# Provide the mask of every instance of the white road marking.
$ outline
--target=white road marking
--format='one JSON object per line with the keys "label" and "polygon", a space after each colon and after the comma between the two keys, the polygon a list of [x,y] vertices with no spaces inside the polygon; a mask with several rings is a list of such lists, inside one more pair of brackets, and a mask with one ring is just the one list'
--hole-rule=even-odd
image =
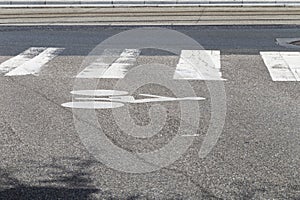
{"label": "white road marking", "polygon": [[136,49],[125,49],[120,56],[104,73],[101,77],[102,78],[124,78],[130,67],[131,67],[135,64],[136,60],[140,53],[140,50]]}
{"label": "white road marking", "polygon": [[174,74],[174,79],[200,80],[223,80],[221,71],[220,51],[214,50],[182,50],[181,53],[179,61],[177,65],[176,70]]}
{"label": "white road marking", "polygon": [[264,62],[268,69],[270,74],[273,81],[300,81],[300,52],[259,52],[262,57]]}
{"label": "white road marking", "polygon": [[45,50],[31,59],[27,61],[21,65],[17,67],[11,71],[5,74],[5,76],[15,76],[32,74],[34,75],[38,75],[42,67],[52,59],[58,55],[63,49],[64,48],[46,48]]}
{"label": "white road marking", "polygon": [[76,76],[76,78],[124,78],[129,68],[134,65],[135,62],[140,53],[140,50],[136,49],[125,49],[122,53],[121,50],[114,50],[106,49],[104,52],[97,60],[87,67]]}
{"label": "white road marking", "polygon": [[0,65],[0,73],[6,73],[13,69],[17,68],[18,67],[36,56],[46,49],[47,48],[41,47],[32,47],[30,48],[18,55],[6,61],[1,64]]}
{"label": "white road marking", "polygon": [[89,101],[85,102],[71,102],[63,103],[62,105],[63,107],[72,108],[90,109],[107,109],[116,108],[124,106],[124,104],[123,103],[111,102],[98,102]]}
{"label": "white road marking", "polygon": [[110,101],[115,102],[130,103],[135,104],[146,103],[159,102],[163,102],[182,101],[196,101],[205,100],[205,98],[201,97],[185,97],[181,98],[167,97],[151,98],[143,99],[136,99],[132,96],[113,96],[115,97],[103,98],[92,98],[94,97],[88,98],[76,98],[76,100],[96,101]]}
{"label": "white road marking", "polygon": [[[159,96],[150,94],[140,94],[140,96],[151,97],[144,99],[136,99],[132,96],[121,95],[128,92],[125,91],[111,90],[78,90],[70,92],[75,95],[88,96],[92,97],[74,97],[79,102],[69,102],[62,104],[63,107],[74,108],[100,109],[103,109],[120,107],[127,103],[132,104],[148,103],[157,102],[161,102],[182,101],[195,101],[206,100],[202,97],[184,97],[180,98],[172,97]],[[115,102],[117,104],[111,104]]]}
{"label": "white road marking", "polygon": [[105,49],[102,55],[98,56],[100,57],[98,58],[88,66],[77,75],[76,78],[100,78],[113,62],[119,58],[122,51],[118,49]]}
{"label": "white road marking", "polygon": [[296,81],[300,81],[300,77],[298,71],[299,73],[300,67],[300,52],[282,52],[280,53],[281,55],[287,63],[288,64],[290,69],[296,80]]}
{"label": "white road marking", "polygon": [[126,95],[129,93],[125,91],[111,90],[77,90],[75,91],[71,91],[71,94],[75,95],[90,96],[100,97],[107,96],[113,96]]}
{"label": "white road marking", "polygon": [[183,137],[197,137],[201,135],[199,134],[193,134],[189,135],[188,134],[184,135],[180,135]]}

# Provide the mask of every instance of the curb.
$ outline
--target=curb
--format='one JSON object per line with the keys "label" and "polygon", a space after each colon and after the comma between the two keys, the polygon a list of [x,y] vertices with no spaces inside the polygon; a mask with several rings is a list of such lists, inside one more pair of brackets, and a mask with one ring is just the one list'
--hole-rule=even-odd
{"label": "curb", "polygon": [[262,7],[293,7],[300,6],[300,0],[263,0],[259,1],[255,0],[2,0],[0,3],[0,7],[4,8],[8,7],[123,7],[146,6],[220,6],[235,7],[233,6],[241,7],[245,6]]}

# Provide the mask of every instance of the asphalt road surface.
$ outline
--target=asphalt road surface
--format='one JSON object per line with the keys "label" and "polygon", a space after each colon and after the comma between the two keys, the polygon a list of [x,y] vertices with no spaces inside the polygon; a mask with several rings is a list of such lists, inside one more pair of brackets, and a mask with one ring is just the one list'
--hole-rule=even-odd
{"label": "asphalt road surface", "polygon": [[[209,75],[188,80],[184,79],[184,69],[182,79],[173,79],[173,73],[179,65],[183,50],[192,57],[199,55],[196,46],[184,41],[172,40],[172,33],[169,38],[169,43],[161,46],[177,50],[173,52],[151,48],[137,48],[140,41],[157,46],[168,39],[163,35],[146,34],[144,38],[138,38],[129,40],[125,37],[114,38],[99,49],[110,53],[84,72],[86,77],[77,77],[86,68],[87,57],[96,46],[120,33],[137,28],[138,27],[88,26],[58,26],[4,27],[0,27],[0,128],[1,132],[0,149],[0,164],[1,182],[0,199],[300,199],[300,106],[299,68],[290,66],[294,76],[282,76],[275,71],[277,65],[268,66],[267,56],[263,57],[261,52],[300,52],[299,46],[291,48],[276,45],[276,38],[299,38],[300,26],[177,26],[148,28],[148,31],[165,28],[182,33],[198,42],[204,50],[215,53],[212,63],[220,63],[219,80],[209,79]],[[87,88],[100,90],[119,90],[127,92],[134,97],[127,97],[111,104],[124,107],[103,109],[82,109],[65,107],[61,104],[78,100],[69,92]],[[170,148],[161,158],[153,158],[154,162],[149,164],[147,160],[132,158],[114,151],[110,145],[124,150],[131,155],[144,155],[159,149],[163,149],[175,139],[180,129],[182,133],[179,137],[183,142]],[[206,99],[183,102],[171,101],[159,97],[157,102],[147,102],[137,103],[136,99],[153,99],[149,94],[167,97],[187,97],[189,88],[193,91],[193,97],[202,97]],[[209,130],[216,131],[221,125],[221,133],[211,141],[212,147],[206,156],[199,157],[199,153]],[[89,73],[99,73],[95,69],[107,64],[121,70],[111,70],[107,77],[89,78]],[[132,49],[129,53],[112,53],[113,49]],[[94,127],[93,116],[104,133],[95,134],[100,128]],[[181,155],[180,150],[189,140],[194,139]],[[104,95],[108,104],[115,96]],[[164,165],[164,160],[176,158],[174,162]],[[104,139],[98,135],[105,136],[111,143],[104,143]],[[141,84],[136,90],[132,89],[134,84]],[[164,124],[157,131],[155,124]],[[138,66],[143,66],[141,71],[134,71]],[[153,83],[143,84],[149,78]],[[173,89],[179,91],[179,95],[174,94]],[[270,61],[279,62],[277,57]],[[188,112],[180,109],[181,104]],[[124,113],[124,108],[128,108],[128,113]],[[221,118],[224,114],[224,127]],[[142,98],[140,94],[148,94]],[[150,125],[154,127],[142,129]],[[159,85],[164,82],[169,85]],[[288,66],[290,61],[285,60]]]}

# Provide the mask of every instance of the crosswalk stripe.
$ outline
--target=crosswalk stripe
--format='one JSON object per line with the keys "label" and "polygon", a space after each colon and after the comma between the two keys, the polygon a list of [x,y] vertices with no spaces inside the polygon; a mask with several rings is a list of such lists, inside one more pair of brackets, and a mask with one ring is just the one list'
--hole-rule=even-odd
{"label": "crosswalk stripe", "polygon": [[223,80],[221,70],[220,51],[216,50],[182,50],[181,53],[180,58],[175,71],[173,79],[178,79],[178,80],[182,79],[191,80]]}
{"label": "crosswalk stripe", "polygon": [[[221,66],[220,51],[218,50],[182,50],[180,56],[178,63],[175,70],[173,78],[178,80],[182,79],[191,80],[222,80]],[[138,56],[140,55],[141,51],[137,49],[124,49],[123,51],[120,49],[105,49],[102,55],[77,75],[76,78],[124,78],[126,74],[135,63]],[[0,64],[0,73],[4,73],[7,76],[14,76],[32,74],[38,74],[43,66],[59,54],[64,48],[31,47],[13,58],[11,58]],[[270,74],[273,81],[300,81],[300,52],[285,52],[281,51],[277,52],[273,51],[261,51],[260,54]]]}
{"label": "crosswalk stripe", "polygon": [[135,64],[136,60],[140,53],[140,50],[136,49],[125,49],[117,60],[106,70],[101,78],[124,78],[130,67],[131,67]]}
{"label": "crosswalk stripe", "polygon": [[39,54],[47,48],[41,47],[32,47],[30,48],[18,55],[0,64],[0,73],[6,73],[13,69],[17,68],[19,66],[28,61]]}
{"label": "crosswalk stripe", "polygon": [[110,50],[106,49],[102,55],[94,62],[87,67],[76,76],[76,78],[124,78],[129,68],[134,65],[135,62],[140,53],[140,50],[136,49],[125,49],[122,53],[121,50]]}
{"label": "crosswalk stripe", "polygon": [[99,57],[84,69],[78,74],[77,74],[76,78],[100,78],[113,62],[119,58],[121,53],[122,53],[122,50],[118,49],[105,49],[103,53]]}
{"label": "crosswalk stripe", "polygon": [[15,76],[32,74],[37,75],[40,71],[42,67],[52,59],[58,55],[63,49],[64,48],[46,48],[45,50],[31,59],[27,61],[21,65],[12,70],[5,74],[5,76]]}
{"label": "crosswalk stripe", "polygon": [[273,81],[300,81],[300,52],[259,52],[262,57],[264,62],[267,67]]}

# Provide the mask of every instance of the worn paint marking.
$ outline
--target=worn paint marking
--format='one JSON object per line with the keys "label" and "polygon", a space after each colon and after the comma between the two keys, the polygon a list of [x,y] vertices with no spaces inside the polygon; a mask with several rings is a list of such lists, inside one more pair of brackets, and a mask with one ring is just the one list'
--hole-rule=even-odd
{"label": "worn paint marking", "polygon": [[93,56],[90,56],[91,60],[93,60],[90,64],[77,75],[76,78],[101,78],[106,70],[111,66],[111,64],[117,60],[122,52],[120,49],[105,49],[103,53],[97,58],[94,61]]}
{"label": "worn paint marking", "polygon": [[33,58],[38,55],[47,48],[43,47],[32,47],[30,48],[18,55],[14,57],[13,57],[6,61],[0,64],[0,73],[6,73],[20,66]]}
{"label": "worn paint marking", "polygon": [[37,76],[43,66],[59,54],[63,49],[64,48],[47,48],[39,54],[9,72],[4,75],[7,76],[15,76],[32,74]]}
{"label": "worn paint marking", "polygon": [[300,52],[260,52],[260,54],[270,74],[273,81],[300,81],[299,71],[300,69]]}
{"label": "worn paint marking", "polygon": [[135,64],[136,60],[140,53],[140,50],[136,49],[125,49],[120,56],[104,73],[101,77],[102,78],[124,78],[129,69]]}
{"label": "worn paint marking", "polygon": [[181,53],[180,58],[175,71],[173,79],[201,80],[223,80],[221,70],[220,51],[214,50],[182,50]]}

